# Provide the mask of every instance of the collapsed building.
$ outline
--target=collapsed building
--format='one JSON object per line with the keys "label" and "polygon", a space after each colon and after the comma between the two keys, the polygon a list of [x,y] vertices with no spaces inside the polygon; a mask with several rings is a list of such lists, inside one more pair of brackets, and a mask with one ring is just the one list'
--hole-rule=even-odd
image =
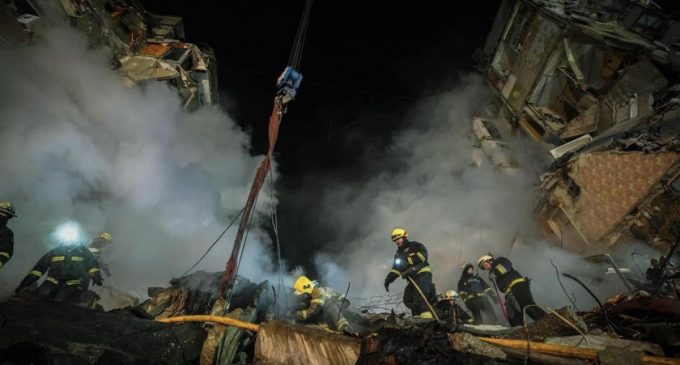
{"label": "collapsed building", "polygon": [[[680,364],[680,309],[675,298],[640,291],[611,298],[591,311],[576,313],[564,307],[525,327],[475,326],[452,321],[434,321],[390,313],[373,313],[348,309],[345,315],[361,328],[360,336],[345,336],[322,326],[295,324],[286,311],[284,290],[237,277],[232,290],[224,297],[220,290],[224,273],[197,273],[172,280],[167,288],[149,288],[147,301],[114,311],[95,311],[61,303],[48,303],[18,296],[0,304],[0,363],[105,364],[410,364],[415,363],[510,364],[529,363],[552,364]],[[502,140],[501,130],[521,130],[544,145],[546,155],[555,159],[540,185],[539,219],[548,234],[574,249],[638,237],[660,248],[669,245],[677,216],[670,217],[678,188],[678,158],[672,41],[669,45],[631,36],[655,25],[644,17],[647,12],[666,17],[647,5],[624,2],[591,3],[520,1],[503,2],[488,44],[487,80],[498,93],[496,113],[473,119],[473,130],[493,164],[501,169],[512,168],[517,164],[501,152],[509,147]],[[61,1],[59,5],[72,23],[91,37],[92,44],[103,43],[112,51],[114,68],[131,82],[141,84],[153,80],[169,80],[191,106],[202,98],[177,82],[197,76],[187,70],[198,67],[196,46],[181,42],[183,31],[179,18],[151,16],[134,3],[129,8],[98,3]],[[22,30],[37,34],[40,18],[34,23],[26,21]],[[657,25],[656,33],[665,35],[667,25]],[[617,26],[626,18],[628,26]]]}
{"label": "collapsed building", "polygon": [[[502,2],[481,54],[481,69],[496,97],[490,115],[473,120],[473,130],[482,143],[495,139],[478,131],[483,121],[488,130],[499,129],[511,133],[520,131],[539,143],[548,159],[553,161],[547,173],[541,177],[539,192],[541,198],[537,212],[540,227],[553,241],[578,252],[595,247],[608,247],[618,242],[636,239],[666,251],[679,235],[674,231],[678,221],[678,151],[677,147],[680,68],[680,25],[671,14],[652,2],[617,0],[599,2],[520,0]],[[487,152],[496,167],[508,166],[507,161]]]}
{"label": "collapsed building", "polygon": [[0,4],[0,16],[6,26],[0,27],[0,47],[14,47],[28,44],[48,31],[48,23],[52,17],[62,18],[68,24],[87,36],[89,47],[106,47],[110,53],[111,65],[128,85],[144,85],[151,82],[160,81],[167,83],[177,90],[185,109],[193,110],[202,105],[213,105],[219,102],[217,75],[217,60],[213,50],[208,46],[186,42],[182,17],[157,15],[146,11],[139,1],[108,1],[90,0],[40,1],[18,0]]}

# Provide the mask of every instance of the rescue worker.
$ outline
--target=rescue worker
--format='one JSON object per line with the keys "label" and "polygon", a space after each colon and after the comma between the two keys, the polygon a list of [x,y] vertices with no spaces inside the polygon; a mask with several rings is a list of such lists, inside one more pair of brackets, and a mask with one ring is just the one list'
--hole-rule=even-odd
{"label": "rescue worker", "polygon": [[303,323],[314,323],[327,325],[330,329],[350,334],[355,334],[354,330],[341,312],[349,305],[349,301],[340,293],[331,288],[318,286],[316,282],[311,280],[305,276],[299,276],[294,283],[293,287],[298,303],[304,303],[301,307],[295,308],[295,319]]}
{"label": "rescue worker", "polygon": [[428,262],[428,254],[425,246],[421,243],[414,241],[409,241],[407,231],[402,228],[395,228],[392,232],[391,239],[397,246],[397,250],[394,257],[392,268],[384,280],[384,287],[389,293],[389,285],[399,277],[408,281],[407,285],[404,292],[403,299],[405,306],[411,310],[413,316],[419,316],[422,318],[433,318],[433,314],[425,298],[431,303],[434,302],[435,289],[432,280],[432,276],[431,269]]}
{"label": "rescue worker", "polygon": [[88,244],[88,249],[98,262],[101,270],[107,277],[110,276],[109,266],[102,262],[101,255],[102,250],[112,243],[112,237],[110,233],[106,232],[103,232],[91,242]]}
{"label": "rescue worker", "polygon": [[[106,277],[110,276],[110,273],[108,265],[102,262],[101,255],[101,250],[103,249],[112,243],[112,237],[110,233],[106,232],[103,232],[88,244],[88,249],[98,263],[101,271]],[[96,293],[90,290],[89,289],[91,280],[89,275],[85,275],[82,280],[83,290],[83,296],[82,300],[87,308],[94,309],[100,307],[97,303],[101,297]]]}
{"label": "rescue worker", "polygon": [[495,322],[495,313],[490,301],[490,296],[495,296],[495,294],[486,281],[479,275],[474,273],[474,265],[471,263],[467,263],[464,268],[458,283],[458,293],[463,300],[466,306],[473,314],[475,324],[491,324]]}
{"label": "rescue worker", "polygon": [[47,277],[38,289],[38,297],[60,302],[81,303],[84,285],[83,278],[87,276],[97,285],[102,286],[102,280],[99,267],[96,259],[84,245],[61,245],[47,252],[37,263],[16,289],[15,293],[19,293],[39,280],[46,273]]}
{"label": "rescue worker", "polygon": [[523,314],[526,308],[526,313],[535,321],[541,319],[546,313],[540,308],[536,306],[531,293],[529,281],[521,275],[518,271],[514,269],[511,261],[504,257],[500,257],[494,258],[491,254],[481,256],[478,260],[478,266],[484,270],[489,271],[489,277],[505,295],[505,306],[507,315],[511,326],[518,326],[523,324]]}
{"label": "rescue worker", "polygon": [[14,244],[14,232],[7,226],[9,219],[17,217],[14,206],[11,202],[6,201],[4,202],[0,202],[0,269],[10,260],[13,254]]}
{"label": "rescue worker", "polygon": [[438,317],[448,323],[454,328],[459,323],[469,323],[473,321],[469,314],[460,307],[456,301],[460,296],[453,290],[447,290],[444,295],[438,294],[437,296],[437,300],[434,306],[438,313]]}

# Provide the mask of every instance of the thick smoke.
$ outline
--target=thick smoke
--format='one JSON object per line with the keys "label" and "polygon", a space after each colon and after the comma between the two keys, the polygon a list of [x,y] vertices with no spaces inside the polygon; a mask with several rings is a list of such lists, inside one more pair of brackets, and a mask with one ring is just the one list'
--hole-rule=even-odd
{"label": "thick smoke", "polygon": [[[333,184],[323,192],[325,212],[322,216],[335,231],[337,241],[328,245],[329,253],[317,257],[316,266],[323,282],[342,290],[351,282],[350,297],[355,298],[358,304],[369,304],[371,297],[375,301],[388,300],[377,296],[386,295],[382,281],[390,269],[396,247],[388,238],[393,227],[405,227],[409,232],[409,238],[423,243],[427,246],[438,292],[456,288],[464,263],[476,263],[476,259],[487,252],[510,257],[521,273],[532,278],[534,295],[538,303],[559,307],[569,303],[561,288],[550,259],[563,271],[578,275],[605,295],[626,289],[613,275],[602,279],[606,266],[588,264],[578,255],[566,252],[543,240],[535,231],[535,219],[532,212],[537,196],[538,173],[545,168],[545,158],[520,137],[504,136],[520,163],[520,169],[508,172],[497,171],[488,161],[478,167],[472,164],[473,147],[477,142],[471,132],[471,118],[487,100],[489,90],[480,76],[464,76],[451,92],[425,99],[416,106],[410,116],[410,127],[395,134],[388,150],[378,152],[368,147],[363,171],[374,171],[370,177],[359,177],[355,183]],[[580,309],[590,309],[596,303],[570,280],[562,278],[565,290],[576,295]],[[405,281],[399,280],[390,287],[391,301],[400,301]]]}
{"label": "thick smoke", "polygon": [[[217,107],[204,107],[193,113],[182,111],[178,94],[165,83],[151,82],[141,87],[127,87],[114,71],[109,70],[107,52],[86,50],[85,38],[71,29],[53,28],[45,37],[31,46],[2,51],[0,58],[0,166],[2,173],[0,199],[14,201],[19,216],[8,223],[15,233],[15,255],[0,273],[0,296],[7,296],[42,254],[56,245],[49,235],[60,223],[73,220],[81,223],[90,239],[102,231],[112,232],[114,242],[102,255],[111,267],[112,276],[104,284],[144,294],[147,286],[167,285],[168,280],[181,274],[200,256],[242,206],[260,158],[248,154],[248,136],[238,128],[232,119]],[[271,267],[261,233],[250,234],[240,274],[260,280]],[[235,228],[197,269],[220,271],[226,261]]]}

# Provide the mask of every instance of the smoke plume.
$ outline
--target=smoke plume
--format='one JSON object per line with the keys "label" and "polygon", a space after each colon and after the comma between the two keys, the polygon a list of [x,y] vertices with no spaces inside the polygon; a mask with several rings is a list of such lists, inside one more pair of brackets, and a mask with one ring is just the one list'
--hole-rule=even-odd
{"label": "smoke plume", "polygon": [[[165,83],[151,82],[140,87],[127,87],[116,73],[108,68],[108,57],[105,51],[86,50],[86,39],[74,30],[55,27],[31,46],[0,51],[0,125],[0,168],[3,177],[0,186],[0,199],[14,202],[19,217],[11,220],[9,225],[15,232],[15,256],[0,272],[0,296],[7,296],[42,255],[57,244],[50,235],[59,223],[76,220],[85,229],[88,241],[103,231],[111,232],[114,243],[103,252],[103,260],[111,266],[112,277],[105,277],[105,285],[142,294],[148,286],[167,285],[168,281],[184,272],[205,250],[242,206],[260,157],[248,154],[249,138],[228,115],[217,107],[204,107],[192,113],[183,112],[177,92]],[[271,268],[265,235],[251,231],[240,273],[254,280],[261,279]],[[221,270],[227,257],[235,228],[197,269]]]}
{"label": "smoke plume", "polygon": [[[342,290],[351,282],[350,296],[358,304],[369,305],[376,304],[377,309],[405,310],[399,303],[405,282],[401,279],[392,284],[389,295],[383,287],[383,279],[390,270],[396,246],[389,240],[391,229],[403,226],[409,233],[409,239],[424,243],[428,249],[437,292],[455,289],[464,264],[468,262],[475,264],[478,257],[489,252],[512,259],[521,274],[531,277],[534,295],[537,303],[560,307],[570,303],[559,284],[551,258],[560,271],[579,275],[603,296],[625,289],[617,277],[603,276],[606,266],[589,264],[579,255],[564,251],[545,241],[535,231],[535,219],[532,212],[537,196],[538,173],[545,169],[547,159],[533,143],[520,136],[502,135],[510,147],[507,153],[513,154],[520,163],[519,169],[503,172],[496,170],[488,159],[479,167],[472,163],[473,148],[478,143],[471,131],[471,119],[488,100],[490,92],[479,75],[462,76],[448,93],[424,98],[409,114],[409,127],[394,133],[390,147],[381,152],[367,146],[362,166],[355,167],[357,171],[370,171],[369,175],[358,175],[354,182],[333,183],[328,181],[322,194],[324,214],[319,215],[321,222],[334,229],[336,240],[326,245],[327,252],[316,257],[316,268],[322,282]],[[566,292],[584,309],[591,309],[596,303],[571,280],[561,278]],[[370,147],[371,141],[364,137],[363,144]],[[627,247],[619,257],[626,257]]]}

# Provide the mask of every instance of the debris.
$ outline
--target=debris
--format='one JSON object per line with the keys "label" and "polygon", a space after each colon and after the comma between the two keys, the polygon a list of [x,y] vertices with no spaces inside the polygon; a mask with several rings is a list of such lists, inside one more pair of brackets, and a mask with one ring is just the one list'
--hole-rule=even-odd
{"label": "debris", "polygon": [[527,353],[526,349],[521,349],[523,350],[507,347],[501,347],[502,351],[510,357],[523,360],[527,359],[538,364],[553,365],[592,365],[591,361],[580,359],[557,356],[539,353],[531,351]]}
{"label": "debris", "polygon": [[[219,345],[217,346],[216,359],[214,363],[220,365],[227,365],[231,364],[237,356],[241,354],[239,350],[246,345],[244,338],[250,335],[244,331],[243,327],[230,326],[221,334]],[[248,324],[256,319],[257,311],[254,307],[250,307],[244,310],[238,308],[227,315],[232,318],[241,322],[245,325]],[[248,357],[245,353],[242,357]]]}
{"label": "debris", "polygon": [[[184,364],[198,361],[205,332],[199,325],[187,323],[171,325],[138,318],[130,310],[118,310],[107,312],[92,310],[62,303],[39,301],[12,300],[0,303],[0,312],[3,319],[0,328],[0,358],[22,355],[21,363],[54,363],[58,359],[63,359],[64,363],[75,364],[106,363],[107,359],[118,359],[117,363],[145,363]],[[46,358],[50,361],[40,360]]]}
{"label": "debris", "polygon": [[620,303],[614,304],[608,311],[609,315],[624,314],[641,318],[652,314],[664,317],[668,319],[680,319],[680,301],[674,298],[655,296],[637,296]]}
{"label": "debris", "polygon": [[597,361],[599,365],[643,365],[646,363],[640,358],[639,353],[625,349],[619,348],[606,348],[597,353]]}
{"label": "debris", "polygon": [[314,326],[306,326],[290,324],[279,321],[271,321],[260,325],[255,345],[255,361],[269,364],[296,365],[355,364],[358,359],[362,341],[356,338],[345,336]]}
{"label": "debris", "polygon": [[[583,321],[569,306],[556,310],[555,313],[551,312],[539,320],[526,325],[526,328],[518,328],[508,335],[509,338],[526,339],[527,335],[533,339],[540,339],[548,337],[561,336],[567,336],[580,334],[579,329],[581,333],[585,333],[589,330]],[[564,320],[558,317],[558,315],[564,318]],[[570,323],[565,323],[565,320]]]}
{"label": "debris", "polygon": [[449,335],[452,346],[455,351],[483,356],[495,359],[506,360],[507,356],[504,352],[497,347],[485,342],[470,334],[466,333],[455,333]]}
{"label": "debris", "polygon": [[675,354],[680,353],[680,323],[635,323],[630,325],[630,328],[637,331],[648,340],[657,343],[662,346],[676,349],[675,350]]}
{"label": "debris", "polygon": [[660,346],[656,344],[642,341],[635,341],[618,338],[603,336],[586,335],[587,336],[550,337],[545,339],[545,343],[588,348],[599,350],[603,350],[606,348],[610,348],[625,349],[629,351],[633,351],[660,356],[664,356],[664,353]]}
{"label": "debris", "polygon": [[[501,339],[489,338],[479,338],[482,340],[495,345],[526,350],[546,354],[593,361],[597,361],[599,351],[594,349],[590,349],[537,342],[529,342],[522,340]],[[661,365],[680,364],[680,359],[648,355],[640,355],[640,359],[646,364],[656,364]]]}

